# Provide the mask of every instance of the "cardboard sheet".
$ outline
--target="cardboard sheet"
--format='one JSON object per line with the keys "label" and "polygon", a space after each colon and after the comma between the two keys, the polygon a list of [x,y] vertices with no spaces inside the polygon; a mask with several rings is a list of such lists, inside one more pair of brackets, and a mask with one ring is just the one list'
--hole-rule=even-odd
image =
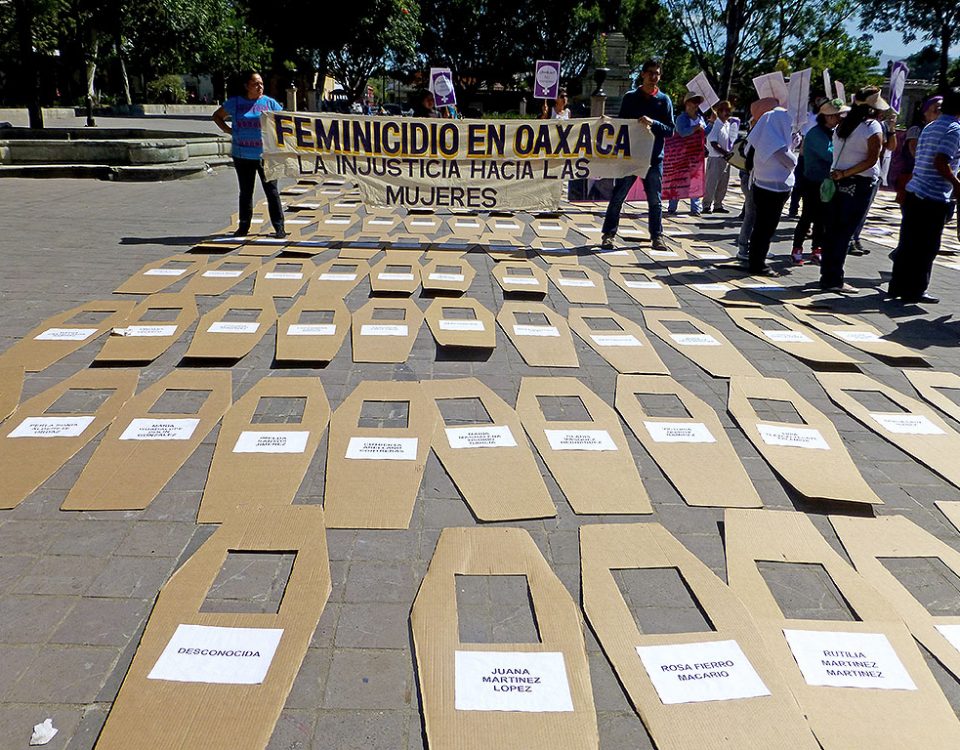
{"label": "cardboard sheet", "polygon": [[[220,305],[200,319],[196,331],[184,358],[238,360],[247,355],[274,324],[278,320],[272,297],[252,295],[229,297]],[[255,312],[257,316],[241,321],[229,321],[234,311],[248,311]]]}
{"label": "cardboard sheet", "polygon": [[[579,362],[568,325],[563,317],[544,304],[534,302],[504,301],[497,316],[498,322],[528,365],[554,367],[579,367]],[[526,316],[535,316],[536,323],[521,322]]]}
{"label": "cardboard sheet", "polygon": [[268,236],[258,236],[243,245],[237,253],[237,257],[248,258],[255,258],[264,259],[287,251],[289,244],[292,240],[292,236],[284,239],[275,238]]}
{"label": "cardboard sheet", "polygon": [[420,266],[414,254],[410,252],[409,257],[397,257],[402,254],[395,251],[388,252],[386,257],[371,268],[369,280],[372,292],[376,294],[412,294],[420,285]]}
{"label": "cardboard sheet", "polygon": [[364,217],[362,221],[361,232],[364,234],[371,234],[376,233],[382,236],[390,236],[395,231],[403,230],[402,217],[396,214],[372,214]]}
{"label": "cardboard sheet", "polygon": [[310,282],[306,294],[314,298],[327,299],[335,297],[342,299],[370,272],[370,267],[365,261],[357,260],[334,259],[318,266],[317,270]]}
{"label": "cardboard sheet", "polygon": [[409,299],[372,299],[352,315],[351,337],[354,362],[373,362],[404,363],[408,358],[423,322],[423,313],[414,301]]}
{"label": "cardboard sheet", "polygon": [[622,267],[633,267],[638,266],[640,262],[635,253],[632,249],[624,248],[619,248],[612,250],[603,250],[599,248],[593,248],[590,254],[607,264],[609,266],[617,268]]}
{"label": "cardboard sheet", "polygon": [[[615,408],[689,506],[762,508],[762,502],[735,450],[716,412],[707,404],[670,377],[621,375],[617,379]],[[689,415],[685,417],[649,415],[638,398],[639,394],[675,396]],[[723,482],[717,482],[716,477],[723,477]]]}
{"label": "cardboard sheet", "polygon": [[579,265],[575,267],[556,265],[551,265],[546,273],[548,277],[571,304],[595,304],[606,305],[608,301],[603,279],[601,275],[585,266]]}
{"label": "cardboard sheet", "polygon": [[443,258],[427,262],[421,272],[421,283],[425,291],[461,294],[467,291],[472,283],[476,273],[471,264],[465,258],[451,259]]}
{"label": "cardboard sheet", "polygon": [[960,532],[960,501],[936,501],[935,504],[953,526]]}
{"label": "cardboard sheet", "polygon": [[355,213],[343,212],[336,213],[332,212],[323,216],[318,223],[316,234],[319,237],[326,237],[336,239],[343,239],[346,235],[354,226],[360,222],[360,217]]}
{"label": "cardboard sheet", "polygon": [[496,347],[496,320],[492,312],[475,300],[468,298],[456,299],[438,298],[431,303],[424,315],[438,346],[465,347],[492,349]]}
{"label": "cardboard sheet", "polygon": [[[960,743],[960,724],[939,688],[914,641],[892,607],[832,549],[807,516],[801,513],[731,509],[725,515],[728,584],[754,617],[768,651],[787,682],[824,750],[930,748],[946,750]],[[786,619],[759,570],[757,561],[821,565],[857,620]]]}
{"label": "cardboard sheet", "polygon": [[465,214],[463,215],[455,215],[446,219],[446,226],[452,236],[463,239],[479,239],[487,230],[487,224],[486,220],[475,214]]}
{"label": "cardboard sheet", "polygon": [[720,262],[733,260],[731,256],[727,251],[709,243],[701,240],[695,240],[677,236],[676,241],[684,250],[687,254],[690,261],[718,261]]}
{"label": "cardboard sheet", "polygon": [[[435,411],[436,424],[432,441],[433,449],[475,516],[481,521],[492,522],[551,517],[556,516],[556,510],[526,438],[520,418],[513,409],[490,389],[475,378],[423,381],[421,386]],[[477,415],[477,422],[458,418],[445,423],[438,403],[448,399],[478,399],[490,421],[481,421],[483,415]],[[503,477],[509,477],[509,492],[504,492]]]}
{"label": "cardboard sheet", "polygon": [[[16,507],[81,449],[107,427],[136,390],[139,374],[137,370],[85,369],[22,404],[11,419],[0,430],[0,477],[0,508],[5,509]],[[110,391],[109,395],[94,408],[80,412],[58,411],[55,405],[60,398],[71,390],[97,390]]]}
{"label": "cardboard sheet", "polygon": [[[232,401],[231,373],[224,370],[175,370],[125,403],[61,506],[62,510],[142,510],[150,503],[187,460],[228,409]],[[151,410],[166,390],[177,391],[209,391],[203,403],[195,412],[159,412]]]}
{"label": "cardboard sheet", "polygon": [[[360,528],[403,529],[408,528],[421,482],[435,426],[436,415],[417,381],[364,382],[357,386],[332,416],[328,444],[324,506],[328,526],[332,528]],[[387,414],[378,426],[360,426],[364,402],[376,402],[377,414]]]}
{"label": "cardboard sheet", "polygon": [[950,372],[942,372],[923,370],[903,370],[902,372],[914,387],[922,399],[936,407],[956,421],[960,422],[960,404],[945,394],[941,390],[953,390],[960,395],[960,375]]}
{"label": "cardboard sheet", "polygon": [[[427,742],[432,749],[481,750],[496,747],[551,748],[558,750],[597,750],[599,742],[593,696],[579,610],[560,580],[555,576],[526,530],[515,528],[449,528],[442,531],[435,552],[412,609],[411,621]],[[541,641],[533,643],[461,643],[459,635],[459,617],[468,615],[457,611],[455,577],[459,575],[525,575]],[[495,690],[505,685],[527,687],[529,691]],[[528,677],[537,681],[521,682]]]}
{"label": "cardboard sheet", "polygon": [[198,311],[194,295],[186,292],[155,294],[147,297],[114,329],[95,358],[97,363],[138,363],[145,364],[153,361],[169,349],[197,319]]}
{"label": "cardboard sheet", "polygon": [[666,250],[658,250],[646,245],[640,246],[637,248],[651,260],[656,262],[661,265],[667,265],[674,263],[687,262],[688,256],[680,246],[673,244]]}
{"label": "cardboard sheet", "polygon": [[[929,406],[865,375],[841,373],[818,373],[817,378],[831,400],[867,427],[941,476],[955,486],[960,487],[960,435],[951,427]],[[888,398],[900,407],[902,411],[871,412],[846,391],[879,393]]]}
{"label": "cardboard sheet", "polygon": [[22,366],[27,373],[41,371],[63,358],[79,350],[125,320],[135,308],[135,302],[126,300],[97,300],[83,304],[47,319],[0,355],[5,366],[12,365]]}
{"label": "cardboard sheet", "polygon": [[[220,750],[261,750],[267,746],[332,589],[322,509],[310,506],[276,508],[252,508],[235,516],[217,530],[163,586],[136,653],[97,742],[97,750],[128,750],[133,747]],[[200,612],[206,594],[215,581],[229,551],[296,554],[277,614],[259,613]],[[243,658],[196,653],[208,648],[223,653],[261,653]],[[263,643],[263,649],[248,648]]]}
{"label": "cardboard sheet", "polygon": [[285,247],[284,254],[290,256],[314,257],[332,249],[337,244],[333,240],[322,238],[312,238],[308,240],[301,240],[295,243],[292,243]]}
{"label": "cardboard sheet", "polygon": [[244,246],[246,240],[242,238],[234,236],[230,234],[224,235],[215,235],[210,237],[206,240],[198,243],[191,248],[188,252],[192,254],[207,255],[219,255],[239,250]]}
{"label": "cardboard sheet", "polygon": [[278,319],[277,328],[276,361],[286,363],[299,362],[312,363],[330,362],[339,351],[351,325],[351,315],[341,298],[333,297],[321,299],[305,295],[299,298],[291,308]]}
{"label": "cardboard sheet", "polygon": [[[659,750],[687,750],[697,748],[792,750],[819,750],[818,746],[786,683],[761,641],[760,633],[743,604],[715,574],[658,523],[580,526],[583,609],[604,651]],[[706,632],[647,634],[641,632],[614,578],[614,570],[677,570],[714,630]]]}
{"label": "cardboard sheet", "polygon": [[[224,416],[198,513],[197,523],[221,523],[237,512],[237,507],[254,501],[265,506],[288,505],[292,502],[326,430],[330,415],[330,407],[319,377],[264,377],[241,397]],[[274,423],[254,420],[261,398],[304,398],[302,417],[299,422],[286,421]]]}
{"label": "cardboard sheet", "polygon": [[456,237],[448,234],[428,239],[428,245],[429,249],[424,259],[428,261],[435,259],[445,258],[449,259],[458,258],[466,253],[479,246],[483,238],[477,240]]}
{"label": "cardboard sheet", "polygon": [[570,328],[598,354],[619,372],[626,373],[669,374],[668,370],[648,340],[641,326],[607,308],[576,308],[570,307],[568,317]]}
{"label": "cardboard sheet", "polygon": [[[667,344],[715,377],[727,378],[733,376],[760,377],[760,373],[719,330],[681,311],[661,310],[650,309],[643,312],[646,327]],[[692,328],[691,332],[673,333],[665,323],[675,321],[678,327],[685,324],[684,328]]]}
{"label": "cardboard sheet", "polygon": [[649,271],[638,267],[611,267],[609,273],[610,280],[624,291],[643,307],[679,309],[680,305],[673,291],[667,283]]}
{"label": "cardboard sheet", "polygon": [[818,365],[854,367],[859,361],[843,353],[801,324],[779,316],[766,310],[755,310],[727,308],[727,313],[737,326],[767,343],[810,364]]}
{"label": "cardboard sheet", "polygon": [[261,260],[257,258],[228,257],[211,263],[196,273],[184,287],[183,291],[198,296],[218,296],[224,294],[242,281],[255,273],[261,265]]}
{"label": "cardboard sheet", "polygon": [[442,219],[431,213],[411,212],[402,220],[406,233],[429,239],[436,237],[444,228],[444,223]]}
{"label": "cardboard sheet", "polygon": [[561,214],[550,216],[540,216],[532,220],[530,224],[532,230],[537,237],[547,239],[554,239],[567,240],[570,231],[570,227],[566,218]]}
{"label": "cardboard sheet", "polygon": [[[521,382],[516,409],[526,431],[575,512],[579,514],[637,514],[652,513],[652,508],[616,412],[578,379],[569,377],[532,378],[524,377]],[[540,397],[560,397],[581,402],[586,415],[574,412],[569,420],[551,420],[543,411]]]}
{"label": "cardboard sheet", "polygon": [[157,293],[189,277],[207,265],[207,256],[190,254],[180,254],[149,263],[144,266],[116,289],[114,293],[146,295]]}
{"label": "cardboard sheet", "polygon": [[543,238],[538,237],[533,240],[531,247],[543,261],[550,265],[579,265],[579,247],[574,243],[566,240]]}
{"label": "cardboard sheet", "polygon": [[712,269],[684,265],[669,268],[670,276],[674,283],[681,284],[687,288],[725,307],[735,306],[760,307],[760,303],[746,291],[735,286],[727,276]]}
{"label": "cardboard sheet", "polygon": [[[868,485],[848,453],[838,432],[829,418],[804,399],[784,379],[732,377],[729,388],[728,411],[762,456],[783,481],[807,498],[855,503],[879,504],[883,502]],[[749,399],[765,399],[789,402],[802,420],[802,424],[761,419]]]}
{"label": "cardboard sheet", "polygon": [[583,237],[587,244],[600,244],[602,233],[602,219],[599,217],[575,214],[568,217],[568,221],[571,229],[579,234]]}
{"label": "cardboard sheet", "polygon": [[502,289],[505,295],[547,295],[547,276],[537,264],[529,261],[501,261],[496,264],[492,270],[492,274]]}
{"label": "cardboard sheet", "polygon": [[508,241],[490,240],[490,243],[484,246],[484,250],[494,261],[498,263],[506,261],[525,261],[530,254],[525,245],[516,242]]}
{"label": "cardboard sheet", "polygon": [[792,315],[802,322],[855,348],[882,359],[889,360],[906,360],[925,361],[924,354],[884,337],[883,333],[873,326],[855,317],[824,310],[803,309],[795,305],[787,304],[786,308]]}
{"label": "cardboard sheet", "polygon": [[299,258],[279,258],[263,265],[258,270],[254,288],[254,294],[272,297],[295,297],[315,272],[316,268],[310,260]]}
{"label": "cardboard sheet", "polygon": [[4,359],[0,356],[0,423],[16,410],[19,402],[25,377],[25,372],[23,366],[19,364],[6,364]]}
{"label": "cardboard sheet", "polygon": [[337,258],[351,260],[362,260],[369,261],[377,255],[386,246],[387,242],[386,238],[378,235],[357,235],[341,242]]}

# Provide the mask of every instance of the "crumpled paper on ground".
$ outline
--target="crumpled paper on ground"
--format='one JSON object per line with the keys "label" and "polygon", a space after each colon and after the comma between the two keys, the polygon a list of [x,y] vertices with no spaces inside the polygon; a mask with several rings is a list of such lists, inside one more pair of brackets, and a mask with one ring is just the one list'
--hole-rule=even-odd
{"label": "crumpled paper on ground", "polygon": [[53,727],[52,718],[47,718],[44,722],[33,727],[33,732],[28,745],[35,746],[44,745],[50,742],[58,732],[59,730]]}

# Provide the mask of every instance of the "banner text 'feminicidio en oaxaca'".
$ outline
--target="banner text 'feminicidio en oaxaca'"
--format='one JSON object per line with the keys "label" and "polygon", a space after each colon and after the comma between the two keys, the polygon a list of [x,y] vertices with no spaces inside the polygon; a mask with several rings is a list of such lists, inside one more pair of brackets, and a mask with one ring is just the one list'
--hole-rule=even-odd
{"label": "banner text 'feminicidio en oaxaca'", "polygon": [[654,136],[636,120],[601,118],[533,121],[449,120],[328,115],[309,113],[270,112],[262,114],[265,169],[270,180],[284,175],[336,175],[358,181],[364,203],[412,208],[447,208],[487,210],[554,210],[559,206],[562,180],[619,177],[648,171]]}

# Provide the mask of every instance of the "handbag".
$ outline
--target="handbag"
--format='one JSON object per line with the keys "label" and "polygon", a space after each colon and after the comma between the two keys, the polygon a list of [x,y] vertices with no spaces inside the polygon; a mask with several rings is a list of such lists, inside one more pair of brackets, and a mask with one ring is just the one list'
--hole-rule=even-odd
{"label": "handbag", "polygon": [[730,154],[724,157],[728,164],[735,169],[749,172],[752,168],[752,160],[746,149],[753,150],[748,144],[745,137],[737,140],[734,144]]}

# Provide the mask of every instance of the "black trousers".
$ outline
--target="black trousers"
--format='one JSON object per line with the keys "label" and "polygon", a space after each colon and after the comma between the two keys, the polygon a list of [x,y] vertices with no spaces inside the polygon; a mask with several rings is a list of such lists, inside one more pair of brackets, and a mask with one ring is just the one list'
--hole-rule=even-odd
{"label": "black trousers", "polygon": [[869,177],[854,176],[836,182],[836,192],[832,200],[824,206],[824,239],[820,271],[820,289],[839,287],[844,283],[844,268],[848,247],[860,222],[868,210],[874,191],[874,180]]}
{"label": "black trousers", "polygon": [[764,189],[754,185],[751,190],[755,206],[756,218],[749,242],[749,270],[754,274],[764,269],[771,242],[780,220],[783,209],[791,192],[777,192]]}
{"label": "black trousers", "polygon": [[908,301],[917,300],[925,293],[929,284],[933,263],[940,248],[941,236],[949,214],[951,204],[922,198],[907,190],[902,208],[902,218],[899,243],[894,256],[893,273],[889,285],[889,294]]}
{"label": "black trousers", "polygon": [[824,217],[823,204],[820,199],[820,182],[811,181],[804,178],[802,186],[798,182],[794,190],[803,189],[802,210],[794,232],[793,243],[793,248],[802,248],[804,244],[808,230],[813,226],[812,248],[822,248],[824,239]]}
{"label": "black trousers", "polygon": [[267,199],[269,213],[274,229],[279,231],[284,229],[284,216],[278,188],[277,180],[268,181],[265,177],[262,160],[242,159],[234,157],[233,161],[237,176],[239,189],[239,228],[245,232],[249,230],[253,214],[253,197],[256,179],[258,174]]}

